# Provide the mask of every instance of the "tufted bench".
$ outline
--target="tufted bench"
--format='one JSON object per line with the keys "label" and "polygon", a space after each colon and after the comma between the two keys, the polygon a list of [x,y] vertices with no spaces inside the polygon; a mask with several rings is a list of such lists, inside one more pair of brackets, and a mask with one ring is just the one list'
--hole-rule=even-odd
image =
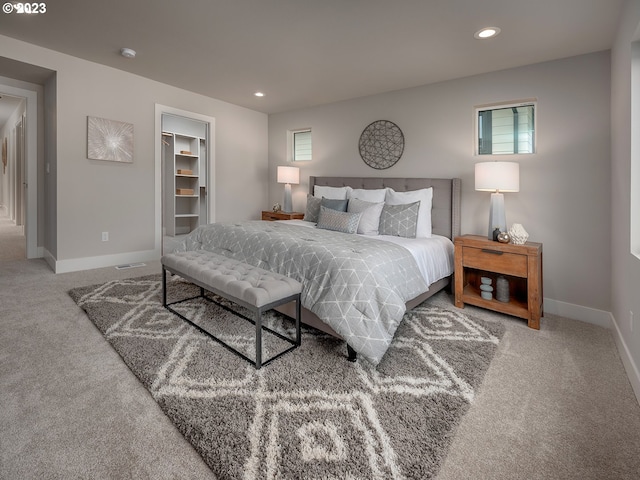
{"label": "tufted bench", "polygon": [[[300,319],[301,309],[300,301],[301,291],[301,284],[294,279],[237,261],[219,254],[202,250],[165,254],[161,260],[163,268],[163,306],[244,359],[248,361],[257,369],[286,353],[298,347],[301,343]],[[171,305],[202,297],[255,324],[256,330],[256,355],[254,361],[173,309]],[[262,325],[262,313],[290,301],[296,301],[296,339],[292,340]],[[166,276],[167,270],[200,287],[200,295],[167,304],[167,287]],[[262,363],[262,333],[263,329],[294,345]],[[253,320],[219,303],[204,294],[207,290],[251,311],[255,315]]]}

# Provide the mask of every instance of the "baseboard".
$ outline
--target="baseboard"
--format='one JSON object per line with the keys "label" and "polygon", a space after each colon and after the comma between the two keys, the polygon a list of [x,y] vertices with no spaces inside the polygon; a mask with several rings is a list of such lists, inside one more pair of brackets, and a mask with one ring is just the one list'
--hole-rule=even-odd
{"label": "baseboard", "polygon": [[640,372],[634,360],[622,335],[614,316],[611,314],[612,333],[620,356],[633,390],[638,401],[640,404]]}
{"label": "baseboard", "polygon": [[56,260],[54,256],[45,248],[43,250],[43,254],[42,256],[51,269],[55,272],[56,270]]}
{"label": "baseboard", "polygon": [[[54,264],[52,267],[55,273],[65,273],[100,268],[109,267],[124,264],[143,262],[149,262],[159,260],[161,256],[159,251],[155,250],[142,251],[92,257],[87,257],[65,260],[56,260],[52,257]],[[50,265],[49,259],[45,258]]]}
{"label": "baseboard", "polygon": [[593,324],[606,328],[611,328],[612,317],[610,312],[605,311],[552,299],[544,298],[544,312]]}

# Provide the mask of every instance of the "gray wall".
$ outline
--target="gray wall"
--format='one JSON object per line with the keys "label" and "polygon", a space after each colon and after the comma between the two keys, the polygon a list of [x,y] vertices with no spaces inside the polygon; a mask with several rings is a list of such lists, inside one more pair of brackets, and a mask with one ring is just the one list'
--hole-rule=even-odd
{"label": "gray wall", "polygon": [[[269,116],[269,204],[282,201],[283,187],[275,182],[277,166],[286,164],[287,130],[312,127],[313,161],[296,163],[301,167],[301,185],[294,187],[294,210],[304,211],[309,175],[461,177],[463,183],[462,206],[462,233],[486,234],[490,194],[474,191],[474,163],[484,160],[474,156],[474,105],[536,97],[538,101],[537,154],[525,156],[500,158],[519,161],[521,170],[520,193],[505,194],[508,224],[521,223],[530,234],[530,239],[544,244],[544,298],[605,311],[611,310],[609,283],[611,278],[609,251],[611,243],[610,156],[610,52],[602,52],[503,71]],[[358,156],[358,139],[363,129],[371,122],[380,119],[392,120],[401,128],[405,136],[405,151],[399,163],[383,172],[369,168]]]}
{"label": "gray wall", "polygon": [[[55,225],[48,221],[48,233],[56,236],[45,248],[52,247],[57,261],[80,260],[72,264],[82,269],[82,259],[153,251],[155,246],[155,149],[160,140],[154,133],[154,111],[156,103],[213,117],[216,121],[215,155],[216,220],[257,218],[267,199],[267,115],[196,94],[124,72],[12,39],[0,36],[0,56],[55,70],[55,120],[55,144],[49,135],[47,148],[54,148],[55,171],[48,184],[47,197],[55,196]],[[87,160],[87,115],[132,123],[134,127],[134,164]],[[101,231],[109,231],[110,242],[101,242]]]}
{"label": "gray wall", "polygon": [[[635,132],[636,142],[640,126],[636,117],[631,123],[632,88],[631,83],[631,42],[637,40],[640,21],[640,3],[636,0],[627,2],[624,8],[618,33],[612,52],[611,126],[612,140],[611,168],[612,174],[612,242],[611,249],[612,271],[612,313],[615,320],[616,336],[621,352],[628,352],[628,357],[623,353],[622,358],[637,395],[640,399],[640,376],[638,370],[640,363],[640,259],[631,254],[630,238],[631,226],[631,190],[630,177],[632,157],[631,152],[632,132]],[[634,311],[635,321],[633,332],[630,326],[630,311]],[[640,162],[636,151],[634,161]]]}

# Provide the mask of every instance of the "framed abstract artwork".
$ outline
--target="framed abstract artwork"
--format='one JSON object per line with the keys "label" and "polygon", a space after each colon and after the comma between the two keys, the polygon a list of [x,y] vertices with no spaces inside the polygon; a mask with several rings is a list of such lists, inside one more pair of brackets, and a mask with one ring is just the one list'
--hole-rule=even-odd
{"label": "framed abstract artwork", "polygon": [[127,163],[133,163],[133,124],[123,122],[88,116],[87,119],[87,155],[89,159],[98,160],[103,160]]}

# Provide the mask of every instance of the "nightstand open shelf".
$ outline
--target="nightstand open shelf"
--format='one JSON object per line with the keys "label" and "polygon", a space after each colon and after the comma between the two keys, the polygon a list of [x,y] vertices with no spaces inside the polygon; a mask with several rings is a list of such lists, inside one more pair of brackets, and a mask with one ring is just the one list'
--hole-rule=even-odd
{"label": "nightstand open shelf", "polygon": [[[539,321],[543,311],[542,268],[542,243],[528,242],[524,245],[503,244],[491,241],[484,237],[468,235],[455,238],[455,305],[461,308],[469,304],[526,319],[530,328],[539,329]],[[495,289],[496,281],[499,276],[503,276],[507,279],[509,287],[509,302],[498,301],[495,297]],[[480,283],[482,275],[491,278],[494,288],[493,297],[490,301],[481,297]]]}
{"label": "nightstand open shelf", "polygon": [[487,276],[492,278],[492,285],[496,284],[497,275],[484,271],[472,269],[467,269],[465,272],[466,277],[464,283],[462,298],[462,302],[523,318],[529,318],[526,283],[523,279],[517,277],[505,276],[509,282],[509,302],[503,302],[496,300],[495,297],[491,300],[486,300],[481,297],[480,282],[480,276]]}

